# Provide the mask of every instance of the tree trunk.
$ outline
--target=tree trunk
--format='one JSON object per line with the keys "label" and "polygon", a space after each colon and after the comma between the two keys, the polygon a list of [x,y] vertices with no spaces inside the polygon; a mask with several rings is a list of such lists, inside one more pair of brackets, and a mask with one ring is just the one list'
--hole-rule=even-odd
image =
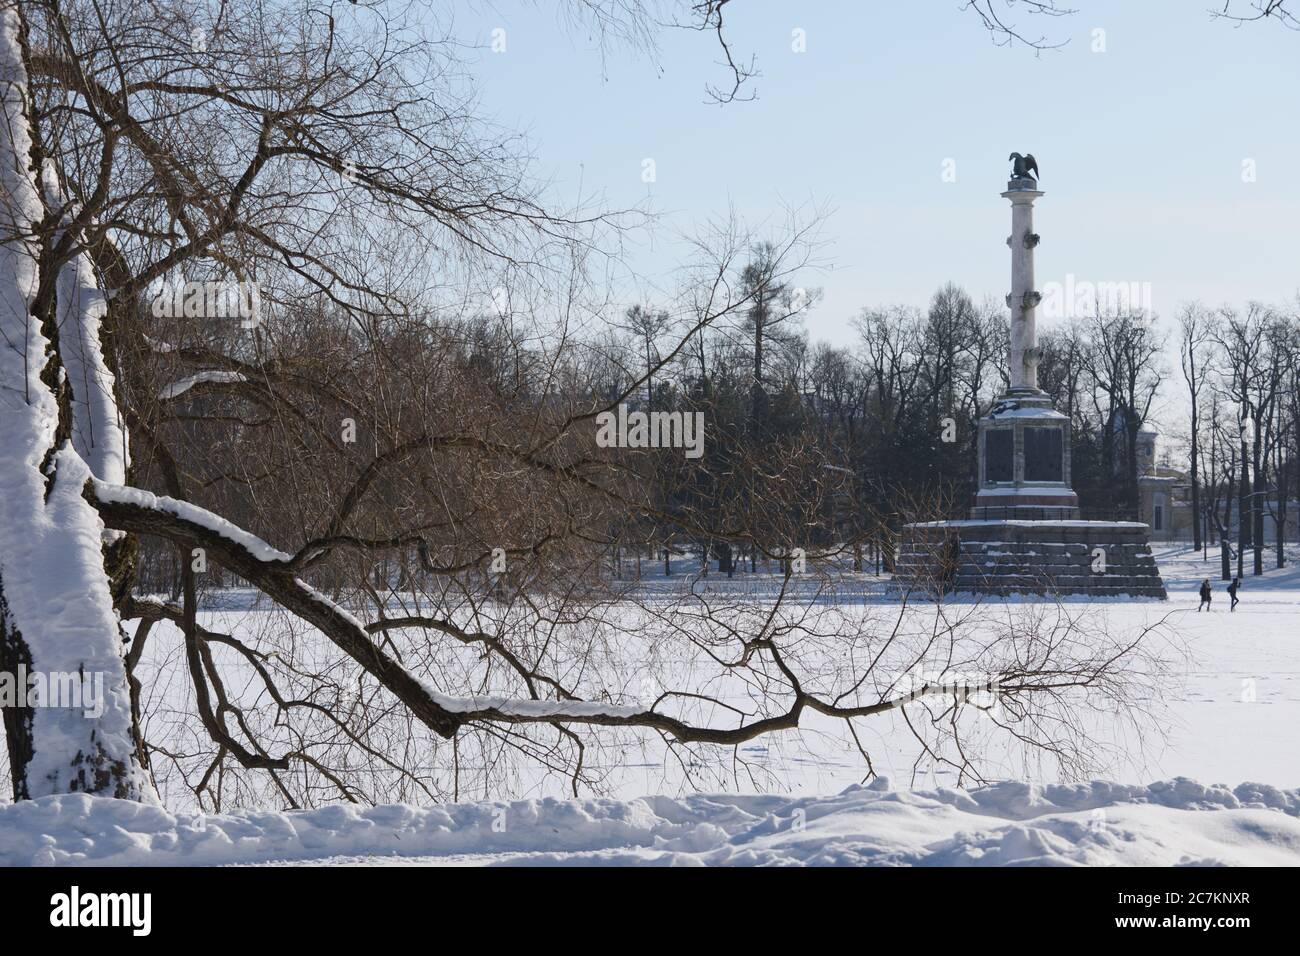
{"label": "tree trunk", "polygon": [[1276,560],[1277,569],[1285,566],[1285,528],[1287,508],[1284,491],[1279,494],[1278,505],[1275,522]]}
{"label": "tree trunk", "polygon": [[1138,488],[1139,467],[1137,457],[1137,440],[1139,425],[1134,412],[1130,411],[1126,414],[1126,457],[1127,457],[1124,494],[1127,506],[1136,512],[1140,510],[1140,499]]}
{"label": "tree trunk", "polygon": [[1230,540],[1231,518],[1233,498],[1233,476],[1229,474],[1225,487],[1225,510],[1223,522],[1220,526],[1220,538],[1222,562],[1221,576],[1224,581],[1231,580],[1231,553]]}
{"label": "tree trunk", "polygon": [[1277,568],[1285,567],[1285,528],[1288,511],[1287,491],[1288,487],[1287,471],[1288,465],[1285,443],[1282,437],[1285,433],[1280,409],[1278,414],[1279,438],[1274,444],[1274,458],[1273,471],[1277,505],[1275,513],[1275,543]]}
{"label": "tree trunk", "polygon": [[723,541],[715,548],[718,561],[718,569],[720,573],[725,573],[731,578],[734,574],[734,569],[731,546],[729,542]]}
{"label": "tree trunk", "polygon": [[1190,468],[1192,522],[1193,536],[1193,550],[1201,550],[1202,546],[1201,507],[1201,501],[1198,474],[1199,443],[1198,436],[1198,418],[1195,401],[1193,399],[1191,417],[1191,435]]}
{"label": "tree trunk", "polygon": [[41,151],[32,134],[18,5],[0,4],[0,72],[6,84],[0,133],[0,334],[9,346],[0,350],[0,379],[8,394],[0,403],[0,680],[7,680],[9,705],[1,705],[15,800],[76,791],[135,800],[155,799],[135,721],[105,549],[120,554],[124,545],[119,534],[109,534],[82,491],[93,474],[118,483],[125,479],[125,435],[116,412],[115,386],[100,349],[99,324],[107,309],[84,252],[71,255],[60,224],[50,222],[38,183],[56,200],[57,181],[41,176]]}
{"label": "tree trunk", "polygon": [[[1293,418],[1292,432],[1295,442],[1295,455],[1300,456],[1300,414],[1296,414]],[[1300,457],[1292,458],[1296,465],[1294,469],[1296,482],[1295,484],[1297,499],[1300,500]],[[1300,520],[1297,523],[1297,543],[1300,543]],[[1286,494],[1284,482],[1281,484],[1283,497]]]}
{"label": "tree trunk", "polygon": [[751,395],[751,413],[752,435],[757,436],[763,434],[766,415],[766,398],[763,386],[764,360],[764,327],[767,305],[766,298],[767,294],[766,289],[760,288],[756,294],[754,310],[754,340],[753,379]]}
{"label": "tree trunk", "polygon": [[[1261,443],[1257,436],[1252,444],[1254,477],[1251,514],[1252,518],[1253,574],[1257,576],[1263,574],[1264,524],[1264,496],[1265,492],[1263,470],[1261,466]],[[1260,435],[1260,425],[1256,421],[1256,436]]]}
{"label": "tree trunk", "polygon": [[1241,474],[1238,486],[1238,520],[1239,528],[1238,539],[1237,572],[1236,576],[1240,578],[1244,576],[1244,554],[1249,545],[1252,527],[1250,505],[1250,469],[1247,445],[1243,438],[1240,447]]}

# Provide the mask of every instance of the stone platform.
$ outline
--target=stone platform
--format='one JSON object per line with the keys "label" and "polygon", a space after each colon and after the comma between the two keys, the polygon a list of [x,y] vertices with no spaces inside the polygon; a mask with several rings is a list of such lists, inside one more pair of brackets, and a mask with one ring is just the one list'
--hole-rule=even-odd
{"label": "stone platform", "polygon": [[[1137,522],[1071,520],[971,520],[916,523],[904,526],[895,562],[895,586],[935,596],[949,592],[1003,595],[1010,594],[1120,596],[1167,598],[1166,591],[1148,542],[1148,525]],[[1104,552],[1105,571],[1093,571],[1098,547]]]}

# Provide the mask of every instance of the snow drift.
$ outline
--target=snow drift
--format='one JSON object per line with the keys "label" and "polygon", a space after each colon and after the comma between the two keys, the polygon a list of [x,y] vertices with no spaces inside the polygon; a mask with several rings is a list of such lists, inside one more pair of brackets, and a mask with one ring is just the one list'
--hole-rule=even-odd
{"label": "snow drift", "polygon": [[828,797],[699,794],[677,799],[659,796],[629,800],[529,800],[506,803],[464,803],[431,808],[392,805],[369,808],[339,805],[303,812],[240,811],[219,815],[174,815],[155,805],[75,794],[51,796],[0,807],[0,865],[201,865],[304,862],[633,865],[1300,865],[1300,792],[1249,783],[1231,789],[1180,778],[1146,787],[1104,783],[1040,786],[1008,781],[968,790],[893,791],[884,779]]}

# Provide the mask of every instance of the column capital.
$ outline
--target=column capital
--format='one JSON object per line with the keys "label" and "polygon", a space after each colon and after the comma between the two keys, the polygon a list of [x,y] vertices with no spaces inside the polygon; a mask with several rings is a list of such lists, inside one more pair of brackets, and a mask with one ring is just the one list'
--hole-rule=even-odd
{"label": "column capital", "polygon": [[[1008,184],[1008,189],[1000,194],[1003,198],[1011,200],[1013,204],[1030,204],[1035,200],[1045,194],[1044,191],[1035,188],[1031,185],[1022,185],[1025,181],[1012,180]],[[1032,183],[1032,179],[1027,182]]]}

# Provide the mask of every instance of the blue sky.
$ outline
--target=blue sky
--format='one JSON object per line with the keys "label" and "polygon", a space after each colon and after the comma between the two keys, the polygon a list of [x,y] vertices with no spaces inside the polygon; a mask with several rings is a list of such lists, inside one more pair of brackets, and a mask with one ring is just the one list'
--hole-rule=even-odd
{"label": "blue sky", "polygon": [[[1075,0],[1076,15],[1054,20],[1013,15],[1028,32],[1070,42],[1056,53],[997,47],[959,0],[782,3],[775,0],[738,0],[729,16],[731,42],[739,54],[758,58],[757,101],[721,107],[704,103],[704,84],[724,82],[716,48],[704,34],[665,30],[656,57],[614,46],[602,54],[582,31],[565,24],[551,3],[465,3],[456,14],[456,35],[483,45],[471,64],[484,107],[503,124],[526,131],[541,174],[568,200],[582,188],[619,207],[647,200],[664,216],[660,238],[631,250],[633,267],[662,276],[677,250],[667,236],[734,205],[749,221],[778,220],[783,203],[825,202],[835,210],[823,229],[829,269],[805,280],[824,289],[825,299],[807,319],[812,337],[849,342],[849,319],[867,304],[925,305],[935,288],[951,278],[978,298],[1006,294],[1008,206],[997,194],[1005,187],[1010,150],[1031,151],[1039,160],[1045,197],[1037,204],[1038,285],[1055,280],[1150,282],[1154,310],[1171,321],[1180,302],[1294,301],[1300,280],[1300,34],[1269,21],[1238,28],[1210,17],[1208,0]],[[494,28],[505,29],[506,52],[487,50]],[[641,182],[642,161],[655,160],[656,183]],[[806,53],[790,49],[794,29],[806,31]],[[1104,29],[1105,52],[1093,52],[1095,29]],[[1255,163],[1256,181],[1242,182],[1245,160]],[[955,161],[955,183],[940,175],[948,159]]]}

